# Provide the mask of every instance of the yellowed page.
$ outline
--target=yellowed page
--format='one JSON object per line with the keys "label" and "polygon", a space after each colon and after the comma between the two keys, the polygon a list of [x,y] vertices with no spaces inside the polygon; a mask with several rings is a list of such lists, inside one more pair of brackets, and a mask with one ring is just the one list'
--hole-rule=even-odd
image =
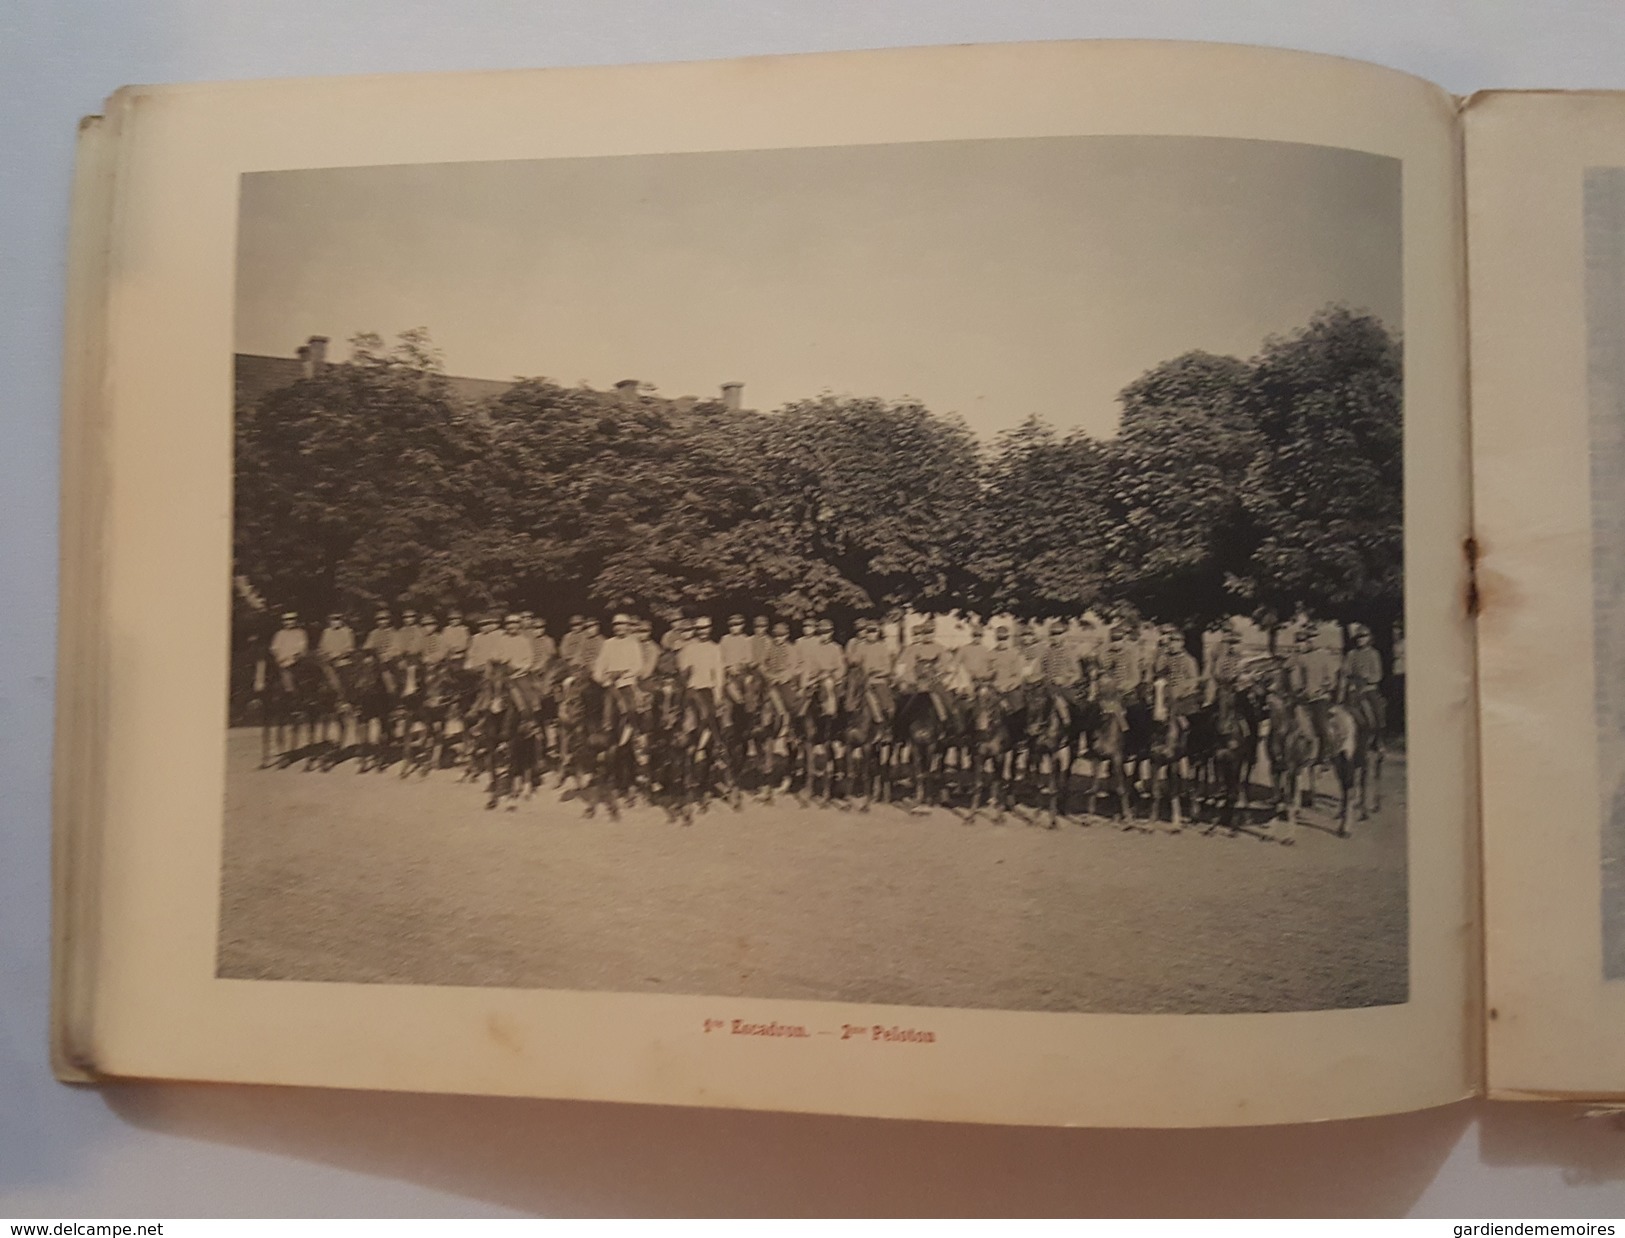
{"label": "yellowed page", "polygon": [[105,315],[117,143],[105,118],[90,118],[80,128],[76,157],[64,355],[62,454],[64,482],[61,505],[61,591],[76,604],[64,608],[59,626],[58,675],[65,687],[56,708],[56,748],[76,758],[57,762],[54,785],[52,1067],[62,1078],[79,1078],[93,1066],[86,1041],[92,1019],[99,905],[99,849],[105,812],[100,800],[102,644],[101,544],[106,461],[101,451],[106,337]]}
{"label": "yellowed page", "polygon": [[[992,1122],[1161,1126],[1300,1121],[1418,1108],[1466,1096],[1474,1084],[1472,821],[1471,661],[1461,546],[1468,522],[1457,140],[1451,99],[1408,76],[1343,61],[1261,50],[1183,45],[1058,43],[570,71],[125,90],[110,105],[126,127],[110,309],[112,480],[106,548],[108,656],[102,918],[92,1057],[102,1073],[762,1108]],[[231,576],[233,277],[240,176],[266,170],[834,147],[1089,135],[1180,135],[1341,148],[1402,161],[1406,625],[1410,687],[1402,867],[1409,877],[1403,999],[1364,1008],[1225,1014],[1078,1013],[693,995],[218,978],[228,581]],[[1292,870],[1370,840],[1306,832],[1294,850],[1234,839]],[[1135,843],[1149,863],[1157,849],[1222,845],[1192,832]],[[772,1023],[807,1029],[806,1037],[733,1034]],[[916,1029],[929,1037],[877,1039],[872,1027]],[[1191,951],[1225,950],[1224,928]],[[1107,956],[1127,938],[1080,947]],[[1299,893],[1288,879],[1260,903]],[[1063,347],[1046,364],[1072,366]],[[1238,253],[1238,263],[1284,260]]]}
{"label": "yellowed page", "polygon": [[1625,163],[1625,99],[1616,94],[1494,93],[1475,98],[1467,114],[1475,516],[1480,544],[1480,619],[1489,1090],[1497,1095],[1625,1093],[1625,1046],[1617,1032],[1625,1012],[1625,925],[1620,922],[1621,842],[1617,803],[1622,753],[1618,689],[1619,462],[1621,294],[1619,185]]}

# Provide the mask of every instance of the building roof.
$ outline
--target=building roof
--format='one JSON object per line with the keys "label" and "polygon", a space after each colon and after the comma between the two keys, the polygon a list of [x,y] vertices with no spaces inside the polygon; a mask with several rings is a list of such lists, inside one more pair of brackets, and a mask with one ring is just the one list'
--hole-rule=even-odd
{"label": "building roof", "polygon": [[[235,394],[238,403],[256,403],[268,393],[289,386],[303,378],[305,363],[299,358],[240,353],[235,355]],[[446,380],[454,395],[468,404],[478,404],[501,396],[515,385],[515,381],[448,375]]]}

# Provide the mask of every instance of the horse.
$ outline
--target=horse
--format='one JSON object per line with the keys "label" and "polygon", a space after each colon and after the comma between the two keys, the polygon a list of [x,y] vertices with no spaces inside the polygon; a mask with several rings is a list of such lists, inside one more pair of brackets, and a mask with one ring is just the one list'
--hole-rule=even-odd
{"label": "horse", "polygon": [[399,659],[394,669],[394,693],[388,717],[388,731],[391,738],[399,738],[401,755],[400,776],[405,778],[413,771],[414,761],[411,746],[413,723],[422,710],[423,663],[418,655],[405,655]]}
{"label": "horse", "polygon": [[735,787],[739,787],[754,755],[759,766],[765,714],[766,682],[759,668],[749,663],[728,668],[725,677],[719,724],[730,767],[734,772]]}
{"label": "horse", "polygon": [[458,658],[442,660],[443,679],[440,685],[444,700],[435,764],[448,762],[454,767],[460,764],[465,766],[464,781],[476,777],[474,770],[479,761],[476,753],[477,737],[471,726],[475,704],[483,686],[483,672],[468,667]]}
{"label": "horse", "polygon": [[[770,803],[777,791],[788,790],[792,782],[798,759],[798,723],[804,708],[799,686],[793,681],[774,682],[764,680],[760,715],[756,729],[761,781],[764,797]],[[781,774],[778,759],[781,755],[785,758]]]}
{"label": "horse", "polygon": [[1095,816],[1102,785],[1108,785],[1116,794],[1125,831],[1137,828],[1130,790],[1132,772],[1151,757],[1155,726],[1152,709],[1137,691],[1102,700],[1097,690],[1081,712],[1082,750],[1093,759],[1095,767],[1090,790],[1088,815]]}
{"label": "horse", "polygon": [[309,653],[298,659],[292,669],[298,704],[297,708],[307,727],[306,770],[317,769],[330,770],[342,751],[347,723],[348,705],[341,679],[331,660],[322,653]]}
{"label": "horse", "polygon": [[651,798],[657,790],[672,801],[669,814],[682,817],[685,823],[691,819],[689,778],[692,772],[691,749],[697,738],[691,727],[684,686],[673,656],[668,652],[663,654],[647,684],[649,704],[643,715],[646,733],[640,772]]}
{"label": "horse", "polygon": [[396,710],[401,720],[402,756],[400,775],[405,778],[415,771],[424,777],[441,763],[448,723],[457,699],[454,667],[443,660],[427,662],[414,661],[408,665],[406,686]]}
{"label": "horse", "polygon": [[851,664],[845,678],[841,731],[845,762],[845,791],[848,797],[861,793],[861,811],[868,811],[878,795],[884,800],[889,794],[889,781],[885,776],[886,750],[893,734],[896,706],[888,685],[873,680],[863,667]]}
{"label": "horse", "polygon": [[1315,759],[1317,745],[1313,726],[1303,706],[1297,702],[1282,674],[1273,675],[1266,691],[1269,730],[1267,748],[1271,766],[1271,776],[1279,817],[1292,827],[1297,821],[1300,780],[1305,770],[1310,769]]}
{"label": "horse", "polygon": [[580,793],[586,801],[586,816],[593,817],[601,803],[613,819],[619,819],[619,809],[613,780],[610,776],[611,753],[615,749],[617,724],[611,719],[607,690],[583,670],[565,676],[558,687],[558,706],[561,747],[560,786],[567,777],[573,777]]}
{"label": "horse", "polygon": [[1002,822],[1008,805],[1008,763],[1012,761],[1018,736],[1011,731],[1011,715],[1005,695],[985,679],[974,686],[966,715],[966,751],[971,773],[971,790],[967,821],[973,821],[979,813],[985,776],[987,780],[988,803],[994,813],[995,821]]}
{"label": "horse", "polygon": [[1338,836],[1347,837],[1351,791],[1358,790],[1358,819],[1365,821],[1370,812],[1380,807],[1380,776],[1383,759],[1382,712],[1368,694],[1331,707],[1328,725],[1328,747],[1340,790]]}
{"label": "horse", "polygon": [[560,681],[568,671],[568,664],[556,655],[543,664],[533,667],[528,676],[529,691],[534,707],[533,723],[537,748],[536,759],[532,772],[533,783],[539,784],[544,764],[552,761],[561,771],[563,766],[562,739],[559,726],[558,697]]}
{"label": "horse", "polygon": [[1220,682],[1215,685],[1214,700],[1191,716],[1188,740],[1188,756],[1193,770],[1210,772],[1209,787],[1219,815],[1216,824],[1234,831],[1238,799],[1245,811],[1250,778],[1257,759],[1260,724],[1256,700],[1250,692],[1229,683]]}
{"label": "horse", "polygon": [[487,810],[495,809],[505,798],[516,802],[521,794],[534,789],[530,775],[534,754],[534,704],[518,676],[506,662],[493,661],[486,664],[472,712],[472,728],[477,737],[476,744],[484,759],[484,773],[489,775]]}
{"label": "horse", "polygon": [[[340,670],[341,682],[354,719],[359,773],[384,768],[387,763],[388,727],[394,699],[391,676],[374,651],[363,649],[354,652]],[[374,721],[378,722],[379,738],[375,745],[372,726]]]}
{"label": "horse", "polygon": [[[1159,681],[1154,687],[1153,726],[1147,754],[1150,763],[1148,821],[1154,823],[1161,820],[1160,806],[1165,796],[1169,806],[1169,821],[1175,833],[1182,829],[1181,794],[1189,789],[1182,772],[1187,755],[1188,730],[1179,724],[1179,720],[1167,699],[1165,685]],[[1194,796],[1188,814],[1194,818]]]}
{"label": "horse", "polygon": [[[679,779],[685,796],[697,791],[704,797],[718,790],[718,774],[720,770],[722,791],[737,812],[742,806],[741,796],[717,704],[711,691],[691,688],[684,692],[682,729],[685,739],[681,749],[683,764]],[[681,805],[685,820],[692,819],[692,804],[686,797]]]}
{"label": "horse", "polygon": [[895,719],[895,730],[901,761],[894,763],[894,779],[897,765],[906,763],[910,771],[914,802],[910,812],[923,813],[928,809],[927,801],[940,804],[944,791],[939,764],[945,737],[955,730],[954,721],[945,695],[922,688],[899,693]]}
{"label": "horse", "polygon": [[1053,684],[1032,681],[1024,689],[1024,740],[1028,755],[1027,770],[1029,776],[1036,776],[1036,790],[1049,828],[1055,828],[1065,813],[1071,768],[1077,749],[1079,718],[1073,701]]}
{"label": "horse", "polygon": [[821,797],[826,805],[832,800],[835,768],[834,745],[842,730],[841,723],[842,700],[836,677],[832,674],[822,674],[817,676],[806,693],[802,725],[805,772],[804,796],[808,799],[815,798],[821,780],[823,793]]}
{"label": "horse", "polygon": [[299,695],[292,667],[284,667],[267,654],[255,665],[254,690],[260,704],[262,749],[261,769],[288,765],[296,750],[300,718]]}
{"label": "horse", "polygon": [[601,759],[601,774],[612,795],[618,791],[628,797],[648,791],[649,751],[648,711],[651,703],[644,683],[624,682],[604,686],[601,698],[601,715],[605,746]]}

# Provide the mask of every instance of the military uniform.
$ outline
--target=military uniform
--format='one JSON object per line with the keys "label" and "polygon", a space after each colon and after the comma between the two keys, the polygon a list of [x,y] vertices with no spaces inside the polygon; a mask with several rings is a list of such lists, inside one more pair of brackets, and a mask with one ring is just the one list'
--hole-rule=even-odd
{"label": "military uniform", "polygon": [[846,651],[847,662],[861,673],[862,691],[872,693],[880,711],[889,716],[895,708],[891,678],[895,662],[893,655],[883,639],[871,639],[857,637],[847,644]]}
{"label": "military uniform", "polygon": [[722,636],[719,645],[720,653],[725,670],[731,673],[756,664],[756,652],[752,636],[742,632],[736,634],[731,632]]}
{"label": "military uniform", "polygon": [[1142,679],[1142,662],[1138,645],[1126,639],[1115,639],[1106,645],[1100,656],[1097,698],[1105,710],[1121,713],[1126,700],[1138,692]]}
{"label": "military uniform", "polygon": [[903,691],[925,692],[929,697],[940,718],[947,720],[952,714],[946,691],[946,678],[951,666],[951,659],[947,650],[932,639],[925,639],[906,646],[899,655],[894,674],[897,687]]}
{"label": "military uniform", "polygon": [[270,655],[279,667],[285,670],[308,651],[308,636],[302,628],[296,626],[292,628],[279,628],[271,639],[269,646]]}
{"label": "military uniform", "polygon": [[1369,646],[1351,648],[1344,656],[1341,668],[1341,688],[1345,699],[1350,705],[1366,711],[1365,724],[1379,735],[1386,730],[1387,701],[1382,692],[1383,672],[1381,656],[1375,648]]}
{"label": "military uniform", "polygon": [[1299,648],[1289,659],[1287,669],[1289,683],[1294,696],[1304,705],[1317,739],[1317,759],[1323,759],[1329,743],[1330,709],[1336,695],[1342,660],[1334,651],[1318,646]]}
{"label": "military uniform", "polygon": [[460,622],[453,622],[446,625],[439,634],[444,650],[444,658],[455,659],[466,656],[471,638],[471,634],[468,628]]}
{"label": "military uniform", "polygon": [[803,710],[800,689],[802,675],[801,661],[798,648],[789,642],[770,638],[760,658],[759,665],[767,683],[769,696],[791,717],[799,716]]}
{"label": "military uniform", "polygon": [[403,626],[395,632],[393,656],[397,658],[412,656],[421,656],[425,632],[416,622]]}
{"label": "military uniform", "polygon": [[618,720],[633,718],[637,712],[636,682],[644,675],[645,658],[642,643],[637,637],[617,635],[603,641],[591,666],[592,679],[606,688],[603,721],[606,728],[614,727]]}
{"label": "military uniform", "polygon": [[335,660],[348,657],[355,650],[355,639],[352,630],[345,624],[323,628],[318,641],[317,652],[330,660]]}
{"label": "military uniform", "polygon": [[541,631],[533,631],[528,636],[532,652],[532,667],[537,670],[544,670],[549,667],[558,654],[558,648],[552,637]]}
{"label": "military uniform", "polygon": [[389,662],[398,656],[398,643],[399,631],[391,625],[384,624],[373,628],[369,633],[364,644],[364,649],[374,654],[380,662]]}
{"label": "military uniform", "polygon": [[1183,647],[1171,652],[1163,653],[1156,668],[1155,677],[1161,684],[1161,722],[1164,718],[1183,719],[1196,710],[1199,704],[1201,677],[1196,661]]}
{"label": "military uniform", "polygon": [[991,679],[994,650],[978,641],[961,646],[956,655],[959,665],[972,685]]}

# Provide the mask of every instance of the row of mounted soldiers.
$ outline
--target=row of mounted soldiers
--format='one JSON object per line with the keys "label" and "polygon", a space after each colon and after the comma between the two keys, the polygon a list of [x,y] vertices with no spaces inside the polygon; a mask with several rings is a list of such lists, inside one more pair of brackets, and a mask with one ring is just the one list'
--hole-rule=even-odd
{"label": "row of mounted soldiers", "polygon": [[[838,758],[845,762],[849,792],[861,781],[868,797],[880,783],[871,771],[908,773],[918,800],[948,755],[979,784],[982,761],[969,753],[967,707],[978,701],[999,715],[987,793],[994,800],[1007,790],[1025,746],[1025,772],[1085,755],[1074,731],[1092,714],[1108,732],[1094,755],[1107,759],[1139,729],[1159,733],[1184,767],[1192,719],[1235,697],[1240,686],[1271,676],[1278,694],[1294,703],[1320,763],[1328,753],[1333,707],[1356,704],[1368,730],[1384,729],[1383,664],[1365,628],[1350,628],[1351,648],[1340,652],[1318,643],[1313,625],[1301,624],[1291,652],[1277,658],[1250,657],[1234,624],[1220,625],[1201,668],[1176,628],[1143,626],[1131,612],[1120,612],[1107,624],[966,619],[941,643],[931,618],[859,619],[853,639],[837,645],[831,620],[814,617],[794,640],[788,621],[732,614],[718,640],[706,615],[677,620],[657,643],[647,620],[627,612],[615,614],[608,637],[594,619],[575,615],[558,643],[528,611],[479,616],[470,628],[454,610],[444,623],[406,608],[398,626],[387,609],[361,642],[342,615],[333,614],[313,642],[294,612],[286,612],[256,673],[256,690],[292,699],[295,668],[319,669],[333,696],[354,698],[340,678],[353,666],[369,667],[394,707],[380,712],[381,748],[401,737],[403,772],[413,765],[405,738],[417,698],[445,696],[471,756],[483,755],[492,773],[492,802],[537,778],[543,756],[609,790],[609,797],[656,778],[650,754],[662,748],[692,749],[683,781],[723,782],[734,796],[752,766],[769,792],[797,775],[811,791],[821,767],[827,797]],[[1035,757],[1027,731],[1051,713],[1065,737],[1060,751]],[[862,754],[840,724],[848,714],[865,715],[884,752]],[[601,742],[584,733],[572,762],[566,699],[577,716],[586,708]],[[438,753],[450,719],[436,716],[416,730]],[[477,725],[507,710],[496,740],[481,749]],[[581,768],[582,748],[602,749],[602,768]],[[1116,753],[1124,816],[1130,816],[1122,753]],[[536,750],[527,771],[511,758],[525,747]],[[499,735],[509,725],[535,733],[505,740]],[[462,693],[435,692],[455,678]],[[514,769],[499,771],[499,753]]]}

